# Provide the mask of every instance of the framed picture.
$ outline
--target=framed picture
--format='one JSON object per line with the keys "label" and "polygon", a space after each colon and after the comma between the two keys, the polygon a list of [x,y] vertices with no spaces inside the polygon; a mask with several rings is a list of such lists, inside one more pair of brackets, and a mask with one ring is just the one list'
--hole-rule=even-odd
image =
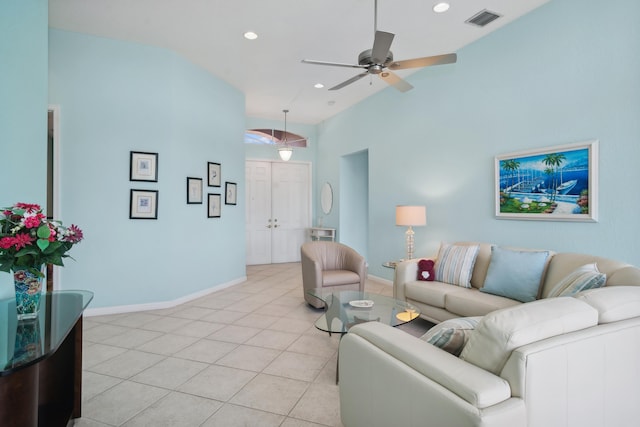
{"label": "framed picture", "polygon": [[187,204],[203,204],[203,181],[201,178],[187,177]]}
{"label": "framed picture", "polygon": [[495,158],[495,210],[497,218],[533,220],[568,221],[597,221],[598,203],[598,140],[593,140],[579,143],[500,155]]}
{"label": "framed picture", "polygon": [[131,151],[130,154],[130,181],[145,181],[158,182],[158,153],[139,152]]}
{"label": "framed picture", "polygon": [[208,196],[208,218],[221,218],[221,194],[213,194],[209,193]]}
{"label": "framed picture", "polygon": [[207,172],[208,180],[208,186],[213,187],[221,187],[221,164],[218,163],[208,162],[208,174]]}
{"label": "framed picture", "polygon": [[158,207],[158,190],[152,190],[130,189],[130,208],[129,219],[157,219]]}
{"label": "framed picture", "polygon": [[225,204],[230,205],[236,205],[237,203],[237,184],[232,182],[226,182],[225,185]]}

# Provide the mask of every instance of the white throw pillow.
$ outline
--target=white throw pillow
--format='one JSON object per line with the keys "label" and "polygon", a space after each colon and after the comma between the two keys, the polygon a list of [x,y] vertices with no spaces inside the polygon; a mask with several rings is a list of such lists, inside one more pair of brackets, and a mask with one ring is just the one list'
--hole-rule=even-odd
{"label": "white throw pillow", "polygon": [[571,296],[585,290],[602,287],[606,284],[606,276],[604,273],[600,273],[595,263],[584,265],[573,271],[557,283],[547,296],[547,298],[566,296]]}

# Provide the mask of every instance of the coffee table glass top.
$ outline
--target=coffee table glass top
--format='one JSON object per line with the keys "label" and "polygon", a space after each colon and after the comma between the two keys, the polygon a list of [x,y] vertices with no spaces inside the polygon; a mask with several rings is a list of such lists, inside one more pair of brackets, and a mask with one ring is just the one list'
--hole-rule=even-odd
{"label": "coffee table glass top", "polygon": [[417,307],[403,301],[373,293],[354,291],[333,291],[329,289],[307,291],[309,294],[325,302],[325,314],[318,319],[315,324],[316,328],[331,333],[345,333],[355,324],[371,321],[376,321],[393,326],[397,326],[411,321],[418,317],[420,313]]}

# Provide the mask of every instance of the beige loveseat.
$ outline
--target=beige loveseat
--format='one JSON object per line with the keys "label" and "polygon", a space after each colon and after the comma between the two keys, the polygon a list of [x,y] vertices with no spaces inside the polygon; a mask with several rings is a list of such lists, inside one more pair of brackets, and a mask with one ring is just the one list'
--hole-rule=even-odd
{"label": "beige loveseat", "polygon": [[[345,427],[386,427],[390,426],[425,427],[632,427],[640,424],[640,286],[608,286],[581,292],[573,297],[548,298],[495,311],[483,317],[471,335],[459,358],[403,331],[378,322],[371,322],[355,326],[341,340],[339,352],[341,419]],[[584,262],[583,258],[566,255],[573,262]],[[551,269],[548,274],[561,274]]]}
{"label": "beige loveseat", "polygon": [[[496,310],[521,304],[519,301],[479,291],[483,287],[491,259],[491,243],[460,242],[455,245],[480,245],[471,278],[471,289],[435,281],[417,281],[418,262],[421,258],[401,262],[396,267],[394,281],[394,297],[416,305],[421,310],[421,316],[427,320],[437,323],[453,318],[475,316],[481,316]],[[575,269],[589,263],[595,263],[600,272],[606,274],[606,286],[625,285],[640,285],[640,269],[625,263],[605,258],[583,254],[550,252],[546,267],[543,274],[537,298],[545,298],[556,284]]]}

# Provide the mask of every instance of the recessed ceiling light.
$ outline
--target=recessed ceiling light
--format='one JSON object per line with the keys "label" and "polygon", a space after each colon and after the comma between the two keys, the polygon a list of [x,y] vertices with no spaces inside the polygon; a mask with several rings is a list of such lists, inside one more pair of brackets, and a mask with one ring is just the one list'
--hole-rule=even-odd
{"label": "recessed ceiling light", "polygon": [[450,7],[450,6],[448,3],[444,2],[440,2],[433,6],[433,11],[437,13],[442,13],[447,11]]}
{"label": "recessed ceiling light", "polygon": [[325,86],[321,83],[316,83],[314,86],[315,88],[320,89],[324,87]]}
{"label": "recessed ceiling light", "polygon": [[244,37],[249,40],[254,40],[258,38],[258,35],[255,33],[251,31],[247,31],[249,32],[244,33]]}

